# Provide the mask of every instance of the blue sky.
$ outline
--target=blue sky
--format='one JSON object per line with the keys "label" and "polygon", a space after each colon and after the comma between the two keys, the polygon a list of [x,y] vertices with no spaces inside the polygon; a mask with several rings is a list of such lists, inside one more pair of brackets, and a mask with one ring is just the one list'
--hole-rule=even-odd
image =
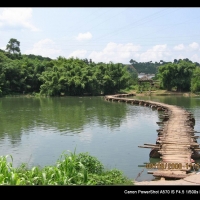
{"label": "blue sky", "polygon": [[194,62],[200,62],[200,8],[196,7],[135,7],[62,7],[32,7],[14,7],[0,8],[0,49],[5,50],[7,44],[11,37],[20,41],[21,54],[33,54],[48,57],[55,59],[60,56],[68,58],[73,56],[82,59],[86,58],[91,59],[95,62],[109,62],[129,64],[130,59],[140,62],[159,62],[160,60],[169,61],[176,59],[181,59],[188,58]]}

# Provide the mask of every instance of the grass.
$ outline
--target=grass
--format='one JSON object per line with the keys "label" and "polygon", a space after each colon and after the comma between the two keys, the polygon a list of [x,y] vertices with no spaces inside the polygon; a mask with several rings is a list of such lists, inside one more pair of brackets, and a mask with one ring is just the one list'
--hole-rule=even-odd
{"label": "grass", "polygon": [[[102,164],[97,158],[92,156],[87,153],[83,153],[77,154],[74,153],[68,153],[70,154],[63,153],[58,160],[54,166],[45,166],[44,168],[34,167],[28,170],[27,164],[21,164],[21,166],[17,168],[13,168],[13,159],[11,155],[3,156],[0,157],[0,185],[133,185],[133,182],[124,176],[122,172],[116,169],[109,170],[105,170]],[[9,163],[9,157],[11,161]]]}

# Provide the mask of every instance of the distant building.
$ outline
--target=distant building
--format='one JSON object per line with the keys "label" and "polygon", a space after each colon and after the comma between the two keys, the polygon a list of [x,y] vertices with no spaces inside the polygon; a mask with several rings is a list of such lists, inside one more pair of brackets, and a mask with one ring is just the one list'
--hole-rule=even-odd
{"label": "distant building", "polygon": [[138,76],[138,78],[147,77],[148,79],[152,79],[150,78],[155,77],[155,74],[151,74],[139,73]]}

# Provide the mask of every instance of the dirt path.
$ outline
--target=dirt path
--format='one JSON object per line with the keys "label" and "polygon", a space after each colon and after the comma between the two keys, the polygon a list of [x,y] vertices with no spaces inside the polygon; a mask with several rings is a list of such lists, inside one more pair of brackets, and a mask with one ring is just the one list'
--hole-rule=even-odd
{"label": "dirt path", "polygon": [[183,179],[177,180],[163,180],[163,179],[155,181],[146,181],[138,182],[134,182],[134,185],[200,185],[200,172],[197,173],[193,175],[191,175]]}

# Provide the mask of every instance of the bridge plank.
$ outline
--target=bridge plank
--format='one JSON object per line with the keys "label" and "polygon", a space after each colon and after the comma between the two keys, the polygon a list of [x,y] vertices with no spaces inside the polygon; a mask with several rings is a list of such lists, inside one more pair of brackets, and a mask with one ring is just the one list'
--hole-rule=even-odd
{"label": "bridge plank", "polygon": [[[159,122],[155,122],[161,127],[156,131],[158,132],[159,140],[157,140],[157,144],[149,144],[147,143],[142,146],[137,147],[144,148],[150,148],[156,150],[161,156],[162,162],[173,163],[183,163],[183,166],[186,166],[186,164],[191,163],[191,156],[194,150],[196,151],[200,151],[199,145],[195,140],[200,137],[195,135],[195,133],[200,133],[200,132],[194,131],[194,124],[195,120],[192,113],[187,111],[182,108],[178,106],[170,105],[158,102],[151,101],[139,100],[127,98],[119,98],[122,97],[127,97],[133,94],[119,94],[115,95],[109,95],[105,96],[106,100],[130,102],[133,104],[138,104],[142,106],[148,106],[153,109],[154,107],[158,110],[162,110],[162,114],[158,117],[164,121]],[[161,170],[160,169],[150,172],[156,177],[181,178],[186,178],[189,174],[186,174],[191,170],[184,167],[182,169],[172,170],[165,169]]]}

